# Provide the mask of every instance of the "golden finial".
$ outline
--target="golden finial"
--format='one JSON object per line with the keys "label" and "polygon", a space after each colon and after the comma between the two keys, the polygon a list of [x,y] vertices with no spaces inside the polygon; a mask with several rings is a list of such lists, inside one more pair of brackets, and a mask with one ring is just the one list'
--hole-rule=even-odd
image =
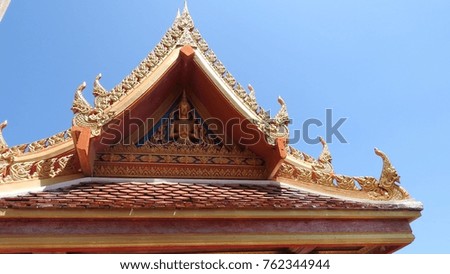
{"label": "golden finial", "polygon": [[189,13],[188,7],[187,0],[184,0],[184,6],[183,13]]}

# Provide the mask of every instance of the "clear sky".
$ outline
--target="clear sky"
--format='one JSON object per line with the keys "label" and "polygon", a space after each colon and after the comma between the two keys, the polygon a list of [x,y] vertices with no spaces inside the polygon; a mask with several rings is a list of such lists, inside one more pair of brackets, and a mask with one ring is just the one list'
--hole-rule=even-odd
{"label": "clear sky", "polygon": [[[450,253],[450,187],[449,148],[445,142],[450,135],[450,1],[444,0],[379,0],[375,1],[295,0],[223,1],[189,0],[189,8],[198,29],[224,64],[243,85],[253,84],[259,103],[266,109],[278,110],[277,96],[281,94],[287,103],[290,116],[294,122],[290,130],[301,129],[304,121],[312,117],[325,122],[326,109],[333,109],[333,120],[348,118],[339,130],[349,143],[342,144],[335,137],[330,145],[336,172],[351,175],[370,175],[378,177],[381,169],[381,160],[372,152],[375,146],[387,153],[401,176],[401,182],[414,198],[424,203],[423,216],[411,225],[417,238],[410,246],[403,249],[401,253]],[[67,0],[63,1],[45,0],[35,1],[13,0],[0,24],[0,120],[8,120],[9,124],[4,134],[10,146],[50,136],[71,126],[72,113],[70,109],[75,89],[83,81],[88,82],[88,91],[99,71],[103,74],[102,83],[107,89],[114,87],[152,50],[172,23],[177,9],[183,6],[182,0],[149,1],[139,0]],[[317,157],[322,147],[301,141],[292,145]],[[310,136],[325,135],[325,128],[312,128]]]}

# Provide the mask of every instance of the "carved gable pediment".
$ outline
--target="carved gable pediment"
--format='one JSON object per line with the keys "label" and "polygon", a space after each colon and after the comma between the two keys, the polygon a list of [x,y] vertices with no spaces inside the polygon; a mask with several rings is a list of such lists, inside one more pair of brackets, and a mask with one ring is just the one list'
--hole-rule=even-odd
{"label": "carved gable pediment", "polygon": [[[179,99],[175,103],[163,116],[160,120],[152,124],[150,130],[140,137],[137,142],[128,144],[124,143],[115,144],[96,154],[96,159],[94,163],[94,176],[105,177],[186,178],[204,178],[255,179],[264,179],[266,169],[264,160],[247,148],[234,144],[224,144],[224,140],[212,130],[183,92]],[[123,138],[124,141],[131,138]]]}

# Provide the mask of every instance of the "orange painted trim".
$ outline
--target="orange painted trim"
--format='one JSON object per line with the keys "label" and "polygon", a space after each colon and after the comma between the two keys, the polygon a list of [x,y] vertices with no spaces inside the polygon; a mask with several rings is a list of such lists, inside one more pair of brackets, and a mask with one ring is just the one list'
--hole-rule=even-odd
{"label": "orange painted trim", "polygon": [[180,51],[180,55],[181,55],[183,59],[190,58],[188,59],[192,59],[195,53],[194,49],[189,45],[186,45],[182,47]]}
{"label": "orange painted trim", "polygon": [[91,132],[89,128],[83,127],[73,126],[71,130],[72,131],[73,141],[75,146],[75,150],[79,160],[80,166],[82,171],[85,176],[93,176],[93,170],[94,158],[91,152],[92,148],[91,143]]}
{"label": "orange painted trim", "polygon": [[275,146],[271,157],[266,158],[265,160],[267,164],[267,178],[270,179],[274,179],[275,176],[282,163],[283,163],[287,156],[286,146],[287,142],[288,141],[284,138],[277,138],[275,142]]}

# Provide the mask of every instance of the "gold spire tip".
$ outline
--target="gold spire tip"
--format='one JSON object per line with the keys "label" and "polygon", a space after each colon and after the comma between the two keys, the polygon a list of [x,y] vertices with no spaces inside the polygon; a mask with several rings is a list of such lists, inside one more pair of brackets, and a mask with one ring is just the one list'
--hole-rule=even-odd
{"label": "gold spire tip", "polygon": [[187,0],[184,0],[184,6],[183,13],[189,13],[188,7]]}

